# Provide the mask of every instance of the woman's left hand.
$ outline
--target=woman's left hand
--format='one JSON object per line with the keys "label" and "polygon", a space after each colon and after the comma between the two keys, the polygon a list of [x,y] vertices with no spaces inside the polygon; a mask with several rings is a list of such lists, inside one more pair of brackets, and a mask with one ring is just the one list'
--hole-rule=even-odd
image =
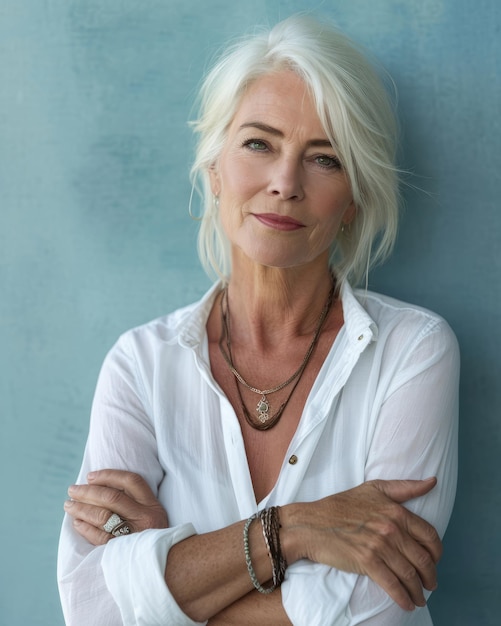
{"label": "woman's left hand", "polygon": [[67,513],[74,518],[74,527],[76,531],[94,545],[103,545],[115,537],[111,534],[102,528],[114,512],[126,522],[130,532],[139,532],[146,529],[155,528],[168,528],[168,519],[166,511],[157,499],[144,479],[136,473],[120,470],[111,470],[107,469],[90,473],[87,477],[88,485],[72,485],[68,491],[71,500],[66,501],[64,508]]}

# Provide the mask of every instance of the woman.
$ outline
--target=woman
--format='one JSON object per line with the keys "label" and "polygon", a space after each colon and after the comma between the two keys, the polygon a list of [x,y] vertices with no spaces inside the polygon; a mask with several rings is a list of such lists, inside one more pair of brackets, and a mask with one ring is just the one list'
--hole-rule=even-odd
{"label": "woman", "polygon": [[69,490],[59,556],[59,583],[67,624],[248,624],[349,625],[432,624],[424,599],[436,586],[436,565],[455,494],[456,468],[458,353],[455,338],[444,320],[428,311],[363,290],[354,292],[349,284],[365,277],[371,263],[389,253],[396,234],[397,196],[393,115],[382,85],[366,59],[336,30],[306,18],[294,17],[231,48],[208,75],[202,90],[201,113],[195,127],[201,136],[192,175],[202,181],[205,204],[198,247],[204,265],[217,273],[220,279],[199,302],[124,334],[106,358],[97,387],[88,442],[78,483]]}

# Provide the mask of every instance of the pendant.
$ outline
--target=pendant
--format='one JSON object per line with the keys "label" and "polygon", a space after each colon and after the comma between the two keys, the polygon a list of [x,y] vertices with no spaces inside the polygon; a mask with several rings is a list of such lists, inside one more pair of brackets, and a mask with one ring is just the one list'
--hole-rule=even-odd
{"label": "pendant", "polygon": [[265,423],[269,419],[270,415],[269,416],[270,405],[267,399],[265,394],[263,394],[261,399],[258,403],[256,407],[256,411],[258,412],[258,416],[261,423]]}

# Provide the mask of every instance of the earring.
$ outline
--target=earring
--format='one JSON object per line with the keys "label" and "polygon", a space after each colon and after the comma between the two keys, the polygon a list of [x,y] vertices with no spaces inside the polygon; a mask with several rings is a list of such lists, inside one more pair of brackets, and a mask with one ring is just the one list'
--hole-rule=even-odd
{"label": "earring", "polygon": [[188,210],[189,215],[192,220],[197,221],[201,221],[203,217],[203,213],[199,216],[195,215],[192,210],[193,197],[194,193],[194,185],[191,190],[189,201]]}
{"label": "earring", "polygon": [[214,207],[217,210],[219,210],[220,203],[219,198],[220,197],[216,195],[212,197],[214,198],[213,199]]}

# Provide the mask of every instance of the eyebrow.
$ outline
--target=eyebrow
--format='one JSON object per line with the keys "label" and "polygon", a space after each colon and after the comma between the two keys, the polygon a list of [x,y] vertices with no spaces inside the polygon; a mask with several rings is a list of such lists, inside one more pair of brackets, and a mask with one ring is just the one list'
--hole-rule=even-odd
{"label": "eyebrow", "polygon": [[[269,134],[279,137],[283,138],[285,136],[281,130],[258,121],[253,121],[251,122],[243,123],[239,128],[240,131],[246,128],[255,128]],[[310,147],[326,147],[334,149],[332,143],[327,139],[321,138],[316,139],[308,140],[307,145]]]}

